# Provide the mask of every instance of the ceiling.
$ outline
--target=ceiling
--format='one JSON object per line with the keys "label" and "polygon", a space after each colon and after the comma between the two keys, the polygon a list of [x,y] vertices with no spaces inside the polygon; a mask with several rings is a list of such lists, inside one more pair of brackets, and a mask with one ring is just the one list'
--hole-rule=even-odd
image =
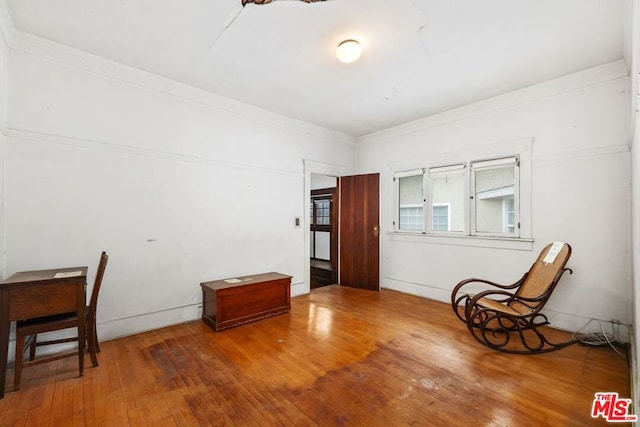
{"label": "ceiling", "polygon": [[[625,0],[330,0],[310,3],[292,0],[274,0],[269,4],[248,4],[243,9],[241,0],[5,0],[15,28],[211,92],[356,137],[558,77],[623,58],[625,26]],[[357,38],[365,49],[359,61],[347,65],[337,61],[334,48],[346,38]]]}

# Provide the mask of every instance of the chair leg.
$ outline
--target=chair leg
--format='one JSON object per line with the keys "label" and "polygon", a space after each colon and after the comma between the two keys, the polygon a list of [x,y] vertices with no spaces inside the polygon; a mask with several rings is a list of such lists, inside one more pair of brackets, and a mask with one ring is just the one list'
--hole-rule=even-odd
{"label": "chair leg", "polygon": [[88,325],[87,330],[87,348],[90,355],[93,367],[97,367],[98,363],[96,354],[97,350],[97,346],[96,345],[97,341],[94,328]]}
{"label": "chair leg", "polygon": [[25,350],[24,346],[25,340],[25,335],[17,335],[15,343],[16,347],[15,356],[14,383],[14,390],[19,390],[21,380],[23,364],[23,357]]}
{"label": "chair leg", "polygon": [[95,321],[93,324],[93,328],[94,334],[93,332],[95,348],[97,353],[98,353],[101,351],[97,334],[97,327]]}
{"label": "chair leg", "polygon": [[35,334],[30,338],[29,349],[29,360],[32,361],[35,359],[37,343],[37,334]]}
{"label": "chair leg", "polygon": [[95,355],[98,350],[98,338],[96,334],[95,322],[90,315],[86,325],[87,333],[87,349],[89,352],[89,356],[91,356],[91,363],[94,368],[98,365],[98,357]]}

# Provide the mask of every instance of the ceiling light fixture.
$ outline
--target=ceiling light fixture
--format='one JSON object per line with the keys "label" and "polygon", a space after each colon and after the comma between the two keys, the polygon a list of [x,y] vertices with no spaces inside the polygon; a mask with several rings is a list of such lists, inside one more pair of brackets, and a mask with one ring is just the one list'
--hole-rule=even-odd
{"label": "ceiling light fixture", "polygon": [[344,41],[339,44],[336,51],[336,55],[339,60],[344,63],[350,63],[356,61],[360,56],[362,52],[362,48],[358,41],[351,39],[349,39]]}

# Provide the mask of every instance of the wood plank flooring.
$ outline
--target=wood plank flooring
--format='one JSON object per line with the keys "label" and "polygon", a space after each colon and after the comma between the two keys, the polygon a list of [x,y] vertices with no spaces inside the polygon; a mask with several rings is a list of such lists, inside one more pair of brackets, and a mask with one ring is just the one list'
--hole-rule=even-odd
{"label": "wood plank flooring", "polygon": [[0,426],[45,426],[207,426],[317,426],[580,426],[608,424],[601,418],[592,420],[590,413],[595,391],[613,391],[630,398],[630,379],[626,359],[607,348],[572,346],[554,353],[532,356],[510,355],[490,351],[475,341],[448,305],[392,291],[373,292],[329,285],[292,300],[292,312],[217,333],[198,321],[102,343],[98,368],[86,367],[84,377],[77,378],[77,363],[73,358],[25,369],[20,391],[12,392],[13,374],[9,371],[5,398],[0,401]]}

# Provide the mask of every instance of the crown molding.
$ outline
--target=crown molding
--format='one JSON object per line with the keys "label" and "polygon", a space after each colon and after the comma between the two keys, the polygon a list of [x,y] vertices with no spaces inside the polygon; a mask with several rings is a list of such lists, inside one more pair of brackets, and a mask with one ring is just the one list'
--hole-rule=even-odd
{"label": "crown molding", "polygon": [[610,155],[625,154],[630,152],[630,147],[626,144],[620,144],[616,145],[597,147],[580,150],[576,150],[565,152],[536,156],[533,162],[536,164],[540,164],[549,162],[553,162],[561,160],[568,160],[580,158],[608,156]]}
{"label": "crown molding", "polygon": [[30,142],[60,145],[85,150],[104,151],[151,158],[156,158],[174,161],[198,164],[235,169],[259,171],[264,173],[294,177],[299,177],[303,175],[300,171],[276,168],[253,164],[205,157],[140,147],[136,147],[109,142],[42,133],[34,131],[9,128],[6,134],[8,144],[17,143],[23,144]]}
{"label": "crown molding", "polygon": [[13,52],[29,55],[133,86],[150,90],[205,106],[209,108],[239,116],[254,123],[286,130],[305,136],[311,136],[332,144],[355,146],[354,137],[247,104],[155,74],[108,59],[19,30],[13,30],[11,48]]}
{"label": "crown molding", "polygon": [[356,139],[358,145],[374,143],[387,142],[396,138],[423,131],[427,129],[491,113],[497,111],[504,110],[528,103],[597,85],[629,76],[625,59],[615,61],[517,90],[481,101],[470,104],[391,128],[360,137]]}

